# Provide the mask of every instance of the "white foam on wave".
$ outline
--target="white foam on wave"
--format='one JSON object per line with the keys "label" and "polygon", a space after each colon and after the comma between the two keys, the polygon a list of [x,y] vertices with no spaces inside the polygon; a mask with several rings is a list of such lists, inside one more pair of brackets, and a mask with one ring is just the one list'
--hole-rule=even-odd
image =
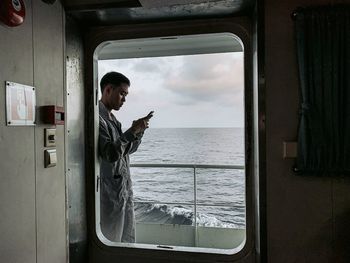
{"label": "white foam on wave", "polygon": [[191,210],[181,207],[175,207],[168,209],[168,213],[173,217],[178,216],[183,216],[187,218],[192,218],[193,216],[193,212]]}
{"label": "white foam on wave", "polygon": [[238,226],[232,223],[225,223],[215,217],[200,213],[197,213],[197,223],[199,226],[212,227],[231,228],[239,228]]}
{"label": "white foam on wave", "polygon": [[[168,207],[167,205],[161,204],[147,204],[147,208],[141,213],[145,214],[142,216],[148,218],[153,214],[159,216],[158,213],[160,212],[167,218],[165,222],[169,223],[178,224],[186,224],[183,222],[188,222],[194,224],[193,214],[193,210],[180,206]],[[214,216],[213,216],[202,213],[197,213],[196,221],[198,226],[212,227],[229,228],[240,228],[237,224],[223,222]],[[161,218],[164,220],[164,217]]]}

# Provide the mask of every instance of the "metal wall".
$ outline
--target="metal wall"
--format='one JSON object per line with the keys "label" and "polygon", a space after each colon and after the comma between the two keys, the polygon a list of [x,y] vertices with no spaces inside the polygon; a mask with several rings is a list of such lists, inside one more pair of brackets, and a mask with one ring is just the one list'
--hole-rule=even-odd
{"label": "metal wall", "polygon": [[67,17],[66,24],[66,57],[67,101],[67,179],[69,212],[69,233],[70,263],[86,262],[87,249],[86,216],[85,186],[84,135],[84,102],[83,57],[83,48],[81,30],[71,18]]}
{"label": "metal wall", "polygon": [[31,126],[21,127],[10,127],[5,125],[5,80],[36,86],[36,94],[37,106],[48,105],[64,106],[64,12],[60,2],[48,5],[39,0],[25,1],[26,9],[26,18],[23,25],[13,28],[9,28],[1,24],[0,29],[1,40],[0,45],[0,84],[2,88],[0,95],[0,181],[0,262],[51,262],[66,262],[67,256],[67,250],[65,190],[65,135],[64,126],[58,126],[56,134],[57,144],[57,166],[50,168],[44,168],[44,129],[52,126],[44,125],[38,121],[35,127]]}
{"label": "metal wall", "polygon": [[35,210],[36,206],[35,199],[36,194],[35,155],[35,129],[32,127],[9,127],[5,126],[6,111],[5,104],[5,80],[9,80],[29,85],[34,85],[33,74],[33,68],[32,17],[31,12],[32,6],[31,1],[26,1],[28,13],[24,24],[17,28],[8,28],[4,26],[0,26],[0,33],[1,37],[0,48],[0,59],[1,63],[0,74],[0,83],[1,87],[0,98],[0,163],[1,168],[0,173],[1,177],[0,190],[0,212],[1,216],[0,225],[0,262],[36,262],[36,214]]}

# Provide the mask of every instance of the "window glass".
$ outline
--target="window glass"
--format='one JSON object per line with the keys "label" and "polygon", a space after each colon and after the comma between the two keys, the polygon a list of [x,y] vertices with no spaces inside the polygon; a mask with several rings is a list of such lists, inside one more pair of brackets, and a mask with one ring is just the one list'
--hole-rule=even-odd
{"label": "window glass", "polygon": [[120,110],[111,112],[122,125],[124,132],[129,128],[134,120],[147,115],[149,111],[154,111],[154,116],[150,119],[149,128],[145,132],[138,150],[130,156],[131,174],[136,225],[136,243],[161,245],[231,249],[241,244],[245,240],[246,214],[245,192],[244,111],[244,75],[243,52],[228,52],[222,53],[161,57],[102,60],[98,62],[98,73],[99,81],[107,72],[114,71],[120,72],[129,78],[131,83],[125,102]]}

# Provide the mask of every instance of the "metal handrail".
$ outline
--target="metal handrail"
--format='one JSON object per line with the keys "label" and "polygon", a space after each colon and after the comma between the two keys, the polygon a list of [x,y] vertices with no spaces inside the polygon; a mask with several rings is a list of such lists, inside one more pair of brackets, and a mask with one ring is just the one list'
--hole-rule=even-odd
{"label": "metal handrail", "polygon": [[159,164],[139,163],[133,163],[135,164],[130,164],[131,167],[141,167],[148,168],[146,167],[155,168],[196,168],[211,169],[209,168],[218,169],[231,169],[244,170],[246,166],[242,165],[217,165],[205,164],[207,165],[201,164]]}
{"label": "metal handrail", "polygon": [[[130,164],[130,167],[143,168],[189,168],[193,169],[194,191],[193,204],[184,202],[185,203],[163,202],[160,203],[164,204],[193,205],[194,207],[194,212],[193,210],[194,216],[195,238],[195,246],[197,246],[197,238],[198,240],[197,230],[197,186],[196,169],[230,169],[243,170],[246,168],[242,165],[213,165],[205,164],[207,165],[199,164],[159,164],[139,163],[133,163],[135,164]],[[205,205],[203,204],[199,206],[219,206],[217,205]],[[134,202],[137,203],[145,203],[147,202]],[[151,201],[147,203],[156,203]]]}
{"label": "metal handrail", "polygon": [[204,164],[206,165],[200,164],[161,164],[139,163],[135,163],[130,165],[130,167],[143,168],[190,168],[194,170],[194,199],[193,203],[185,202],[168,202],[142,201],[135,201],[135,203],[149,203],[154,204],[158,203],[176,205],[185,205],[194,206],[195,222],[195,226],[196,224],[196,215],[197,215],[196,211],[196,207],[197,205],[202,206],[206,206],[229,207],[234,207],[234,206],[226,203],[218,204],[207,204],[197,203],[197,196],[196,173],[196,168],[201,169],[229,169],[244,170],[245,167],[242,165],[216,165]]}
{"label": "metal handrail", "polygon": [[[186,202],[169,202],[151,201],[134,201],[134,203],[145,204],[162,204],[177,205],[181,205],[194,206],[194,203]],[[197,206],[215,207],[236,207],[235,205],[227,203],[212,204],[202,203],[197,203]]]}

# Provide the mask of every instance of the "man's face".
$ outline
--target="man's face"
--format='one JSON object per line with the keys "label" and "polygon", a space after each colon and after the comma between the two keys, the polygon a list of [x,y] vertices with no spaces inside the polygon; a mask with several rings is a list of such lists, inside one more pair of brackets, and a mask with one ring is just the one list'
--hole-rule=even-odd
{"label": "man's face", "polygon": [[126,100],[126,96],[128,95],[128,91],[129,87],[126,83],[123,83],[118,86],[116,86],[112,84],[108,84],[109,86],[107,90],[106,89],[106,94],[108,98],[108,105],[110,109],[119,110],[123,104]]}

